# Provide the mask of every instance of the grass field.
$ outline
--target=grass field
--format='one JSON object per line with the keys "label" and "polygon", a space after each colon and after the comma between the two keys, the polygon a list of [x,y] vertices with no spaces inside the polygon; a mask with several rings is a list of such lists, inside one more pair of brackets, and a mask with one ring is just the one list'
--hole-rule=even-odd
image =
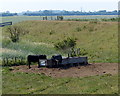
{"label": "grass field", "polygon": [[[63,40],[68,37],[71,37],[76,38],[77,42],[76,48],[81,48],[81,51],[87,53],[87,54],[82,56],[88,56],[89,63],[97,62],[102,63],[108,62],[110,63],[114,62],[118,62],[118,23],[116,22],[95,22],[87,21],[89,22],[71,21],[38,21],[32,20],[30,21],[25,21],[15,24],[16,25],[26,29],[29,30],[29,33],[25,35],[20,38],[20,42],[16,43],[10,42],[7,31],[6,33],[5,31],[6,27],[3,28],[3,33],[1,37],[2,39],[1,43],[3,48],[0,52],[1,52],[3,56],[9,56],[7,57],[17,56],[21,56],[25,57],[25,59],[28,54],[45,54],[49,56],[49,57],[53,54],[61,53],[64,56],[68,55],[60,51],[56,50],[55,51],[54,44]],[[107,74],[99,76],[82,77],[70,78],[55,78],[46,76],[43,74],[26,73],[22,72],[18,72],[12,73],[12,68],[8,67],[4,67],[2,71],[3,73],[3,78],[2,76],[3,82],[3,94],[116,94],[118,91],[118,78],[117,74],[115,75]]]}
{"label": "grass field", "polygon": [[3,48],[4,48],[9,51],[3,51],[3,56],[5,52],[5,56],[7,52],[8,54],[10,50],[15,52],[16,51],[20,52],[21,54],[25,56],[29,54],[45,54],[49,55],[60,53],[64,55],[68,55],[55,50],[54,45],[56,43],[61,41],[66,38],[70,37],[78,39],[77,40],[76,44],[77,42],[76,48],[81,48],[81,51],[84,51],[88,57],[89,58],[89,62],[93,63],[94,62],[100,62],[104,63],[107,62],[111,63],[114,62],[118,62],[118,29],[117,22],[96,22],[98,23],[91,22],[87,22],[67,21],[25,21],[17,24],[16,25],[26,29],[29,30],[29,33],[25,35],[20,38],[21,39],[19,43],[13,43],[8,41],[8,34],[4,31],[5,29],[4,27],[3,32]]}
{"label": "grass field", "polygon": [[10,68],[6,67],[8,68],[3,68],[3,94],[38,94],[117,94],[118,90],[118,80],[117,75],[113,75],[113,76],[109,74],[104,75],[100,76],[93,76],[87,77],[81,78],[83,77],[69,78],[54,78],[46,76],[43,74],[25,73],[17,72],[19,73],[13,73]]}
{"label": "grass field", "polygon": [[[0,22],[7,22],[12,21],[13,23],[13,24],[24,21],[31,20],[43,20],[43,16],[11,16],[9,17],[0,17]],[[100,19],[103,18],[101,19],[115,18],[118,16],[116,15],[87,15],[83,16],[64,16],[65,21],[67,19]],[[57,17],[58,16],[52,16],[52,18],[55,20]],[[51,16],[48,16],[48,20],[52,20],[51,19]],[[2,20],[1,21],[1,19],[2,19]]]}

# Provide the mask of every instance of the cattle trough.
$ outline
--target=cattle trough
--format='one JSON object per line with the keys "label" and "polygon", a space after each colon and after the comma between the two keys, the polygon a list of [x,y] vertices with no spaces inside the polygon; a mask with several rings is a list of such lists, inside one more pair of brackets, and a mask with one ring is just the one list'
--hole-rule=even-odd
{"label": "cattle trough", "polygon": [[69,65],[67,66],[72,66],[77,64],[78,65],[82,64],[87,65],[88,63],[87,57],[70,57],[68,58],[63,58],[61,63],[60,64],[59,62],[53,63],[51,59],[46,60],[46,65],[45,63],[46,67],[54,67],[65,66]]}
{"label": "cattle trough", "polygon": [[28,55],[28,60],[29,68],[32,68],[30,66],[31,62],[38,62],[38,68],[43,66],[46,67],[51,68],[55,67],[68,66],[78,65],[82,64],[83,65],[87,65],[88,63],[88,58],[86,57],[64,57],[63,59],[61,55],[56,55],[52,56],[52,58],[51,59],[47,59],[45,55],[35,55],[37,56],[33,55],[35,56],[30,55],[29,57]]}

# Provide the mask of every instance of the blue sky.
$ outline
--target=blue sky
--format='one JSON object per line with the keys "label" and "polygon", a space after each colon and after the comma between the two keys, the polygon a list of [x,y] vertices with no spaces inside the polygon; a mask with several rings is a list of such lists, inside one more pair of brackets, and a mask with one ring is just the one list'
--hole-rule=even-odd
{"label": "blue sky", "polygon": [[46,10],[69,10],[67,11],[71,10],[80,11],[82,9],[84,11],[91,11],[106,10],[110,11],[115,10],[119,9],[118,8],[118,1],[120,0],[0,0],[0,12],[8,11],[13,12],[20,12],[29,10],[30,11]]}

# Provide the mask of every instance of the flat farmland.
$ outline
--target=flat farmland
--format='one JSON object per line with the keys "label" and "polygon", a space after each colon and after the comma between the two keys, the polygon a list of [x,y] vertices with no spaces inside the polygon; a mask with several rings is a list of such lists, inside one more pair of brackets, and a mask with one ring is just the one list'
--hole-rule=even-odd
{"label": "flat farmland", "polygon": [[[14,24],[22,21],[35,20],[43,20],[43,16],[12,16],[10,17],[0,17],[0,21],[1,20],[0,22],[6,22],[12,21],[13,23]],[[118,16],[116,15],[84,15],[82,16],[64,16],[65,21],[67,19],[104,19],[115,18]],[[54,21],[57,17],[58,16],[52,16],[52,17]],[[48,20],[51,20],[51,16],[48,16]]]}

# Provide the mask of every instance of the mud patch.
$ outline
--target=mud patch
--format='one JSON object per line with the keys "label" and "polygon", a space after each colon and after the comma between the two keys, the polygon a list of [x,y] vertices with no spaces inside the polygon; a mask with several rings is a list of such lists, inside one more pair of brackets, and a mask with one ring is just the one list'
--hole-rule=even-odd
{"label": "mud patch", "polygon": [[114,75],[112,74],[117,74],[118,72],[118,64],[116,63],[94,63],[84,66],[79,66],[67,68],[37,68],[37,65],[31,65],[32,68],[30,69],[28,69],[28,66],[24,65],[11,67],[15,70],[12,70],[12,72],[22,72],[31,73],[44,74],[48,76],[55,77],[59,77],[57,78],[64,77],[82,77],[91,76],[98,75],[109,74]]}

